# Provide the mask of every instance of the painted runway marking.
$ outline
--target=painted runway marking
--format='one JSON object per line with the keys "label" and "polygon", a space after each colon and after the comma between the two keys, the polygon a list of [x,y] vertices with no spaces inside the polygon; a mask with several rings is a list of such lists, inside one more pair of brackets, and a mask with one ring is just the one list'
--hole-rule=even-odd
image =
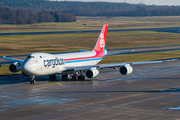
{"label": "painted runway marking", "polygon": [[180,107],[171,107],[173,108],[169,108],[169,110],[180,110]]}
{"label": "painted runway marking", "polygon": [[28,98],[15,100],[4,102],[2,103],[5,104],[29,104],[44,105],[51,105],[56,104],[70,102],[79,100],[77,99],[69,99],[71,98],[65,99],[53,98],[39,97],[34,97],[32,98]]}

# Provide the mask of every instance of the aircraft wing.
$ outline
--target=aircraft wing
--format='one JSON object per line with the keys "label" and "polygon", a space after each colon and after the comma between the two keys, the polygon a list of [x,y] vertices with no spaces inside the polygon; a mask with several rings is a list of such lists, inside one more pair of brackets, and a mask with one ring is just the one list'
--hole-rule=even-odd
{"label": "aircraft wing", "polygon": [[111,68],[120,67],[127,64],[132,65],[130,66],[137,65],[150,64],[154,64],[166,62],[170,61],[174,61],[177,59],[174,59],[170,60],[166,60],[152,61],[137,62],[122,63],[118,63],[106,64],[93,65],[78,67],[66,67],[64,72],[66,73],[66,72],[81,71],[79,70],[85,71],[94,67],[98,68],[99,70],[105,68]]}
{"label": "aircraft wing", "polygon": [[15,63],[13,62],[0,62],[0,67],[3,65],[7,65]]}
{"label": "aircraft wing", "polygon": [[3,55],[4,60],[11,61],[9,62],[4,62],[0,63],[0,65],[12,64],[13,63],[17,62],[21,64],[25,61],[23,60],[11,58],[8,58],[4,56]]}
{"label": "aircraft wing", "polygon": [[161,63],[164,61],[147,61],[143,62],[136,62],[122,63],[118,63],[106,64],[102,64],[98,66],[101,68],[107,68],[118,67],[122,67],[120,66],[128,64],[133,65],[137,65],[150,64]]}

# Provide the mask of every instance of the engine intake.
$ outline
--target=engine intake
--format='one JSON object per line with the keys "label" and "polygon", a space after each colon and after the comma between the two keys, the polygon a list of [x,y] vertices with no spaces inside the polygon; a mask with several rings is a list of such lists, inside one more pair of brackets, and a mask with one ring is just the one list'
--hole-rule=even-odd
{"label": "engine intake", "polygon": [[122,75],[127,75],[132,73],[133,72],[133,68],[129,65],[131,64],[127,64],[122,66],[121,67],[119,70]]}
{"label": "engine intake", "polygon": [[19,72],[21,69],[21,64],[20,64],[16,62],[17,63],[14,63],[9,66],[9,70],[12,72]]}
{"label": "engine intake", "polygon": [[98,71],[96,67],[94,67],[86,71],[86,77],[89,78],[94,78],[98,76],[99,74],[99,69]]}

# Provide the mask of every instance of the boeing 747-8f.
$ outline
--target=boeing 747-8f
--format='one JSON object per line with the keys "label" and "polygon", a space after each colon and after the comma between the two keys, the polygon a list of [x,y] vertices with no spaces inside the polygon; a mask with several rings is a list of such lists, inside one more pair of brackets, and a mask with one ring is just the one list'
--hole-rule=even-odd
{"label": "boeing 747-8f", "polygon": [[108,26],[108,24],[105,24],[102,29],[99,36],[94,48],[92,51],[80,50],[80,52],[61,54],[38,53],[33,53],[27,56],[28,57],[24,60],[14,59],[12,58],[2,57],[6,60],[13,62],[14,63],[9,66],[9,70],[12,72],[17,72],[21,70],[23,75],[31,77],[30,81],[31,85],[35,83],[35,76],[42,76],[49,75],[50,80],[51,78],[55,79],[57,74],[58,74],[62,75],[62,79],[67,79],[72,76],[72,79],[85,80],[85,76],[88,78],[94,78],[98,76],[99,75],[99,71],[104,68],[115,68],[120,67],[119,72],[123,75],[131,74],[133,71],[132,65],[144,64],[161,63],[163,62],[161,61],[152,61],[140,62],[124,63],[104,64],[97,64],[106,56],[107,56],[119,54],[127,52],[132,52],[130,51],[126,51],[115,53],[109,53],[108,55],[106,49],[105,51],[106,38]]}

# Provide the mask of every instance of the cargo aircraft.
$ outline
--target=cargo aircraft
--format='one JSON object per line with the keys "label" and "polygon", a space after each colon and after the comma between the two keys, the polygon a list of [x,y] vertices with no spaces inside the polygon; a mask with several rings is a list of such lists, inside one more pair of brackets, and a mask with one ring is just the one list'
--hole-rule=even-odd
{"label": "cargo aircraft", "polygon": [[66,80],[67,79],[71,77],[72,79],[85,80],[85,76],[88,78],[95,78],[99,75],[99,71],[104,68],[115,68],[115,69],[119,68],[119,72],[123,75],[131,74],[133,71],[132,65],[146,64],[161,63],[163,62],[161,61],[149,61],[141,62],[123,63],[103,64],[97,64],[106,56],[110,56],[130,52],[133,50],[113,53],[109,53],[105,50],[106,38],[107,34],[108,24],[104,24],[94,48],[92,51],[80,50],[80,52],[69,53],[63,54],[59,54],[39,53],[33,53],[27,56],[26,60],[22,60],[10,58],[3,56],[4,59],[13,63],[9,66],[9,70],[12,72],[19,72],[21,69],[23,75],[31,77],[30,81],[30,85],[35,83],[35,76],[42,76],[49,75],[50,80],[51,79],[55,79],[57,74],[58,74],[62,75],[62,79]]}

